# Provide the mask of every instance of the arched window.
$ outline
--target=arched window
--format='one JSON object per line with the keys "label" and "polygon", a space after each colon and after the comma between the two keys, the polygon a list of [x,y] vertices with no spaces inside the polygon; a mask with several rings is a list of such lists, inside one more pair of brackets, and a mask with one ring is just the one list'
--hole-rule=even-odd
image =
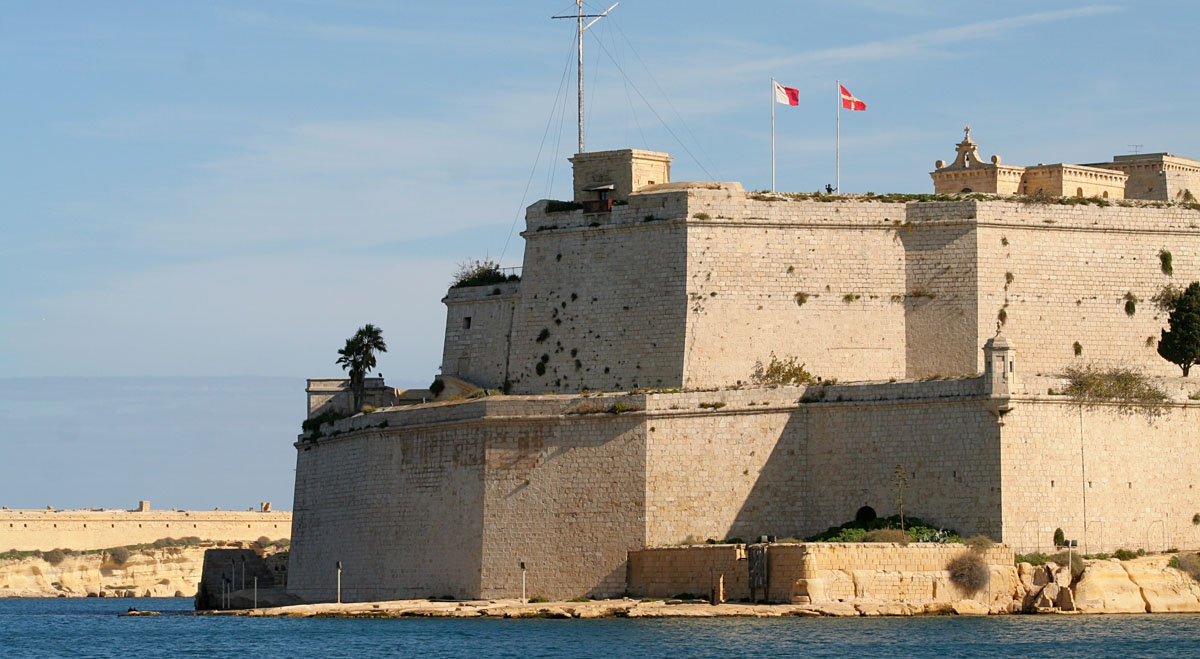
{"label": "arched window", "polygon": [[1108,198],[1109,195],[1107,190],[1102,193],[1102,198]]}
{"label": "arched window", "polygon": [[960,191],[963,193],[971,193],[972,191],[972,189],[968,188],[964,188]]}
{"label": "arched window", "polygon": [[1084,196],[1083,195],[1083,191],[1081,187],[1077,187],[1076,194],[1075,196],[1080,197]]}
{"label": "arched window", "polygon": [[868,523],[877,519],[877,513],[871,506],[863,506],[855,513],[855,521],[861,523]]}

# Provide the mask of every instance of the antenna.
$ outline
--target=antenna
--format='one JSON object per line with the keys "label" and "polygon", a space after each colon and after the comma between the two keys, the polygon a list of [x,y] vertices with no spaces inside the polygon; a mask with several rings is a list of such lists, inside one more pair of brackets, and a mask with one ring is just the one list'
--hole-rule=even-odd
{"label": "antenna", "polygon": [[1140,153],[1140,149],[1145,145],[1139,144],[1129,144],[1128,147],[1133,150],[1133,153],[1136,154]]}
{"label": "antenna", "polygon": [[[584,92],[583,87],[584,83],[583,70],[583,33],[589,28],[619,5],[618,1],[600,14],[582,14],[582,0],[576,0],[577,8],[577,15],[552,16],[551,19],[564,19],[573,18],[577,20],[578,62],[577,70],[578,74],[578,153],[584,153]],[[593,19],[585,26],[583,22],[584,17]]]}

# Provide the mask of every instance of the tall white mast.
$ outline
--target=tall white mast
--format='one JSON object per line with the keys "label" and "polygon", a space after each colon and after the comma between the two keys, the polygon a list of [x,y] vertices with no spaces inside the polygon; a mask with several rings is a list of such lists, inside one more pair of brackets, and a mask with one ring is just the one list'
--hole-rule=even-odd
{"label": "tall white mast", "polygon": [[[620,4],[617,2],[600,14],[582,14],[582,0],[576,0],[577,8],[577,15],[553,16],[552,18],[559,19],[573,18],[577,20],[577,37],[578,53],[577,76],[578,102],[578,153],[584,153],[584,85],[583,62],[583,33],[589,28]],[[583,18],[593,18],[586,26],[583,22]]]}

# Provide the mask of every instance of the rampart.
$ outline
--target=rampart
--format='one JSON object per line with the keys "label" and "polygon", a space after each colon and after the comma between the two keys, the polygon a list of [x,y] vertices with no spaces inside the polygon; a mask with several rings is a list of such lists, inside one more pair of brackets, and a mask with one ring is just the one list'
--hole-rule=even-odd
{"label": "rampart", "polygon": [[712,387],[747,382],[756,362],[793,355],[817,375],[848,380],[967,375],[981,371],[981,346],[1000,328],[1022,347],[1024,367],[1031,372],[1058,372],[1078,358],[1137,366],[1162,376],[1176,369],[1153,349],[1166,318],[1151,300],[1166,287],[1200,279],[1200,212],[1179,206],[1155,208],[1139,201],[1106,205],[1026,203],[1002,199],[891,203],[860,197],[832,202],[744,193],[736,183],[677,184],[635,193],[610,213],[546,212],[546,201],[529,207],[523,281],[501,291],[451,291],[443,373],[464,371],[480,385],[520,393],[607,391],[644,387]]}
{"label": "rampart", "polygon": [[[987,603],[988,597],[960,591],[948,578],[947,566],[954,559],[970,550],[959,544],[913,544],[902,546],[890,543],[803,543],[765,545],[767,586],[756,590],[753,598],[778,602],[810,602],[870,600],[913,603],[948,602],[974,596]],[[747,552],[740,544],[680,547],[658,547],[629,552],[629,594],[634,597],[674,597],[680,594],[708,595],[718,579],[723,578],[726,598],[731,601],[751,599]],[[1006,547],[994,546],[982,552],[983,561],[996,576],[997,586],[1008,581],[1004,575],[1015,577],[1014,553]],[[997,587],[999,599],[1010,599],[1008,591]]]}
{"label": "rampart", "polygon": [[529,593],[558,597],[615,595],[624,592],[628,551],[713,538],[807,537],[850,519],[865,505],[885,516],[897,513],[893,472],[901,464],[909,477],[904,505],[927,522],[968,535],[984,533],[1018,551],[1049,550],[1055,528],[1062,528],[1090,551],[1200,546],[1200,537],[1190,520],[1200,506],[1195,490],[1159,485],[1192,481],[1191,464],[1168,456],[1196,454],[1200,440],[1193,431],[1200,405],[1182,397],[1157,416],[1121,415],[1110,409],[1081,407],[1061,396],[1048,396],[1035,377],[1004,392],[988,376],[961,379],[659,393],[494,397],[363,415],[325,426],[321,438],[298,440],[296,516],[289,591],[307,600],[333,599],[336,561],[343,561],[343,597],[347,601],[429,596],[510,597],[519,592],[524,562]]}
{"label": "rampart", "polygon": [[291,537],[292,512],[283,511],[176,511],[154,510],[129,511],[121,510],[16,510],[2,509],[0,513],[0,547],[25,551],[61,548],[82,550],[150,543],[163,538],[197,537],[203,540],[253,541],[265,536],[273,540]]}

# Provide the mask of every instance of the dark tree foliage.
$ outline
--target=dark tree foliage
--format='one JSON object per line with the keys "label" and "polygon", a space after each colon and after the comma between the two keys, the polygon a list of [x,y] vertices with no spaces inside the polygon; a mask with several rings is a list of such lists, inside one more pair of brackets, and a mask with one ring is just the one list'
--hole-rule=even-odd
{"label": "dark tree foliage", "polygon": [[365,378],[376,365],[376,353],[386,352],[387,348],[382,336],[381,329],[371,324],[362,326],[352,337],[347,339],[344,347],[338,351],[339,357],[336,362],[348,371],[353,399],[353,410],[361,410],[365,384]]}
{"label": "dark tree foliage", "polygon": [[1176,300],[1169,316],[1169,329],[1163,330],[1157,351],[1163,358],[1179,366],[1182,370],[1184,377],[1188,376],[1192,366],[1200,362],[1200,282],[1192,282]]}

